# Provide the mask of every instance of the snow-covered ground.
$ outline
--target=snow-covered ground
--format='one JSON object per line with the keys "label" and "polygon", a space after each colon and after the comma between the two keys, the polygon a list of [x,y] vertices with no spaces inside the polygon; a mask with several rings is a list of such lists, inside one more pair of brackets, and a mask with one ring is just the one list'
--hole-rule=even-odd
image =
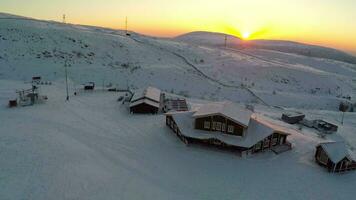
{"label": "snow-covered ground", "polygon": [[[47,103],[33,106],[8,109],[3,103],[0,108],[1,133],[0,138],[0,199],[175,199],[351,199],[355,194],[356,173],[330,174],[313,161],[314,147],[321,139],[311,130],[303,130],[303,134],[291,135],[290,140],[294,146],[293,150],[279,155],[269,152],[243,158],[231,153],[197,146],[185,146],[165,125],[164,115],[130,115],[126,106],[116,101],[120,94],[100,91],[84,93],[71,97],[69,102],[65,102],[65,91],[63,85],[54,83],[54,85],[41,87],[42,93],[50,97]],[[351,126],[355,127],[356,115],[350,114],[340,132],[345,132],[344,138],[350,138],[349,145],[356,147],[355,135],[348,132],[354,130]],[[0,81],[0,96],[4,98],[9,97],[8,90],[25,87],[21,82]],[[279,110],[257,105],[256,110],[273,118],[279,117]],[[309,111],[315,116],[326,114],[319,111]],[[337,119],[337,114],[328,113],[330,117]]]}
{"label": "snow-covered ground", "polygon": [[[314,163],[313,157],[316,143],[327,140],[345,140],[349,148],[355,153],[356,143],[356,114],[347,112],[344,125],[340,125],[341,113],[337,111],[339,102],[346,101],[342,96],[356,97],[356,65],[328,59],[316,58],[262,49],[223,49],[219,47],[167,39],[153,38],[134,33],[129,38],[121,31],[103,28],[41,21],[4,14],[0,14],[0,199],[203,199],[350,199],[355,195],[356,173],[330,174]],[[117,101],[120,94],[101,91],[89,92],[71,96],[86,81],[95,81],[98,87],[109,85],[123,89],[129,88],[134,89],[151,85],[176,95],[185,96],[193,107],[205,102],[227,100],[255,105],[256,112],[267,116],[282,125],[298,130],[299,126],[287,125],[279,120],[283,109],[303,111],[309,118],[321,118],[336,123],[339,127],[338,133],[321,138],[314,129],[303,128],[300,134],[291,135],[294,150],[278,155],[268,152],[245,158],[227,152],[194,146],[186,146],[166,127],[163,115],[130,115],[126,107]],[[54,84],[41,86],[41,92],[50,98],[45,104],[11,109],[6,107],[8,100],[16,97],[15,90],[30,88],[26,82],[38,75]],[[68,65],[71,100],[65,103],[64,64],[67,60]]]}

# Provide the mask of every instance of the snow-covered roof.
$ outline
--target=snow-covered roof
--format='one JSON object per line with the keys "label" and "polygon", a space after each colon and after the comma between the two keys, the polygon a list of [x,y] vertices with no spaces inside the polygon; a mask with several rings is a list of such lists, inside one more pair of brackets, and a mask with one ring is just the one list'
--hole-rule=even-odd
{"label": "snow-covered roof", "polygon": [[350,159],[353,159],[350,155],[349,151],[344,141],[336,141],[338,142],[333,141],[334,142],[328,142],[320,143],[319,146],[321,146],[328,156],[330,160],[334,163],[338,163],[339,162],[346,157]]}
{"label": "snow-covered roof", "polygon": [[143,103],[146,104],[151,105],[151,106],[159,108],[160,107],[160,103],[153,101],[149,99],[143,98],[145,99],[142,99],[135,101],[131,103],[130,102],[130,107],[132,107]]}
{"label": "snow-covered roof", "polygon": [[200,107],[193,115],[194,118],[217,115],[222,115],[234,121],[235,122],[240,124],[244,126],[248,126],[249,120],[253,112],[240,105],[234,104],[231,102],[226,101],[222,102],[217,102],[205,104]]}
{"label": "snow-covered roof", "polygon": [[131,100],[131,102],[133,102],[143,98],[148,98],[154,101],[159,102],[160,102],[160,100],[161,90],[158,89],[150,86],[144,89],[140,89],[135,91],[133,96]]}
{"label": "snow-covered roof", "polygon": [[226,134],[219,132],[208,132],[203,130],[195,129],[192,119],[193,119],[194,111],[188,112],[177,112],[167,113],[167,115],[171,115],[175,121],[180,130],[182,135],[193,138],[202,139],[217,139],[227,144],[242,147],[249,148],[270,135],[276,132],[283,134],[290,134],[283,130],[282,132],[282,128],[269,122],[264,119],[253,116],[250,121],[247,133],[244,137]]}

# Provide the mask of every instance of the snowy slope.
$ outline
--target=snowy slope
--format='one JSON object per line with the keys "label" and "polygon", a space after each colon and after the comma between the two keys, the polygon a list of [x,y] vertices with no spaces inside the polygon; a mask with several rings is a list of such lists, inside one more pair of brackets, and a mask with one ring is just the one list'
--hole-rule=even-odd
{"label": "snowy slope", "polygon": [[[322,109],[336,110],[342,96],[353,96],[355,88],[355,65],[329,60],[263,50],[244,50],[232,49],[224,50],[215,47],[193,46],[185,43],[148,37],[133,32],[131,37],[124,36],[124,32],[105,28],[66,24],[22,18],[10,17],[3,15],[0,19],[0,78],[27,81],[34,75],[42,75],[48,80],[64,80],[64,64],[66,60],[70,64],[69,71],[69,77],[73,83],[73,87],[79,87],[83,82],[94,81],[99,85],[113,85],[123,89],[129,87],[133,89],[152,85],[163,90],[196,98],[202,98],[212,100],[228,100],[244,102],[257,102],[279,106],[310,108],[316,105]],[[295,103],[290,100],[293,95],[298,96],[302,95],[306,97]],[[319,96],[323,96],[323,101],[319,101]],[[211,36],[207,34],[202,41]]]}
{"label": "snowy slope", "polygon": [[227,36],[227,46],[235,48],[252,48],[274,50],[283,52],[287,53],[291,53],[313,57],[331,59],[351,63],[356,64],[356,57],[336,49],[319,46],[300,43],[291,41],[277,40],[252,40],[244,41],[237,37],[220,33],[206,32],[199,31],[197,32],[193,32],[181,35],[175,38],[175,40],[190,43],[204,45],[214,46],[218,46],[222,47],[225,43],[225,36]]}

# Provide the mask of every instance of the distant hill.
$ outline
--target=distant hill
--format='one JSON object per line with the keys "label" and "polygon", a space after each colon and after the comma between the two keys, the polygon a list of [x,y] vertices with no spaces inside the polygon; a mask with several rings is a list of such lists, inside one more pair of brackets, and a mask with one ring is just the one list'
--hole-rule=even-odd
{"label": "distant hill", "polygon": [[[254,40],[244,41],[237,37],[231,35],[227,35],[227,45],[232,48],[249,48],[266,49],[278,51],[288,53],[292,53],[312,57],[323,58],[335,60],[349,63],[356,64],[356,57],[342,51],[336,49],[325,47],[319,46],[300,43],[291,41],[275,40]],[[221,33],[207,32],[198,31],[189,33],[176,37],[175,40],[192,44],[214,46],[224,46],[225,41],[225,34]]]}

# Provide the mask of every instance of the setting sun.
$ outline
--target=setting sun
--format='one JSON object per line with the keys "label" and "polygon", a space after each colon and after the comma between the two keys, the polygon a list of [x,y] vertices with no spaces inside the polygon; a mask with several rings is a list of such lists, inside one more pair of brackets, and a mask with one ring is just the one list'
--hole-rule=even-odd
{"label": "setting sun", "polygon": [[244,32],[242,35],[243,40],[244,39],[248,39],[250,37],[250,33],[248,32]]}

